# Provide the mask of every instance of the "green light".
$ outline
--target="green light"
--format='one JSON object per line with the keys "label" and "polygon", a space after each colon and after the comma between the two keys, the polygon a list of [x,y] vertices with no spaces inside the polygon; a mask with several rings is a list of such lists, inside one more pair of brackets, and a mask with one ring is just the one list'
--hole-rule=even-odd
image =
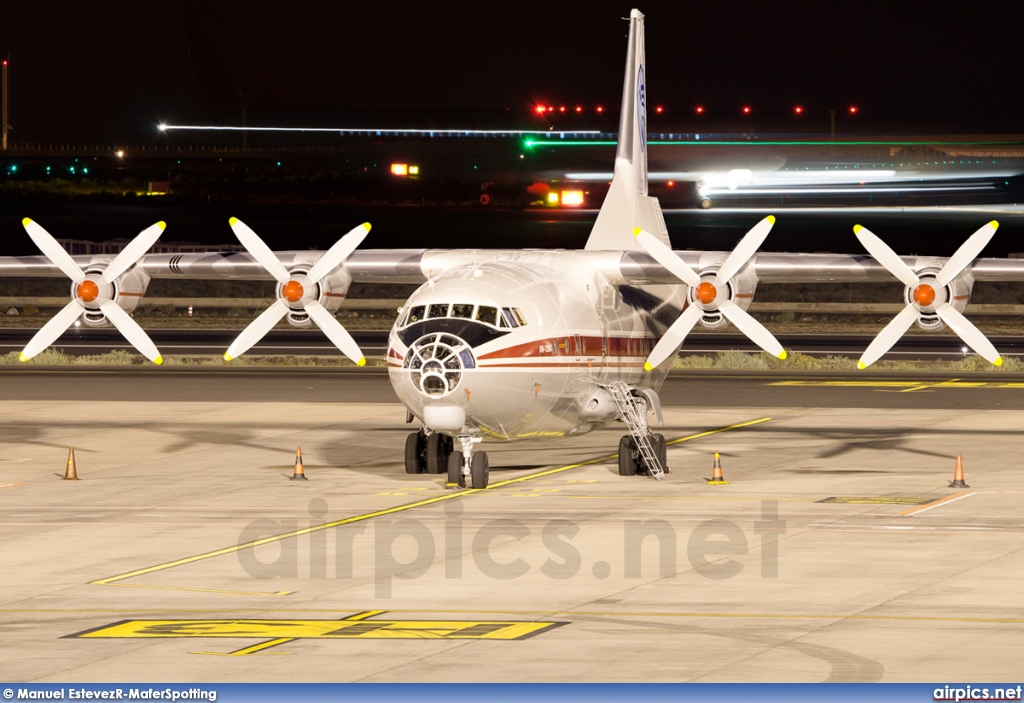
{"label": "green light", "polygon": [[280,167],[281,166],[281,162],[279,160],[277,163],[276,161],[276,166]]}
{"label": "green light", "polygon": [[83,172],[84,174],[88,174],[88,167],[83,167]]}
{"label": "green light", "polygon": [[16,172],[18,167],[17,166],[16,164],[12,164],[9,168],[10,172],[12,173]]}
{"label": "green light", "polygon": [[[1020,145],[1017,141],[988,141],[966,142],[942,141],[785,141],[772,140],[758,141],[734,140],[701,140],[697,141],[648,141],[647,145],[680,146],[678,147],[707,145],[724,146],[843,146],[853,145],[858,146],[932,146],[952,145],[965,146],[1003,145]],[[584,140],[576,141],[566,140],[550,143],[554,146],[562,147],[573,146],[614,146],[618,143],[613,140]],[[546,142],[527,142],[528,147],[544,146]]]}

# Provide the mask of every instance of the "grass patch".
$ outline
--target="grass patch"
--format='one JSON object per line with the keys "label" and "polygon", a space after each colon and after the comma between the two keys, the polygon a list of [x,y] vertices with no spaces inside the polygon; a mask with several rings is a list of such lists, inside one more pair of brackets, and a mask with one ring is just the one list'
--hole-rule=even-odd
{"label": "grass patch", "polygon": [[[750,353],[737,351],[723,351],[712,356],[704,355],[682,356],[675,361],[672,369],[762,370],[799,371],[849,371],[857,369],[857,359],[836,355],[812,356],[793,352],[789,353],[786,360],[780,360],[765,352]],[[924,371],[970,373],[976,372],[1017,373],[1024,371],[1024,363],[1017,358],[1005,357],[1000,367],[996,367],[980,356],[972,355],[961,359],[951,360],[881,360],[872,365],[871,369],[877,371]]]}
{"label": "grass patch", "polygon": [[[808,371],[830,371],[843,372],[856,370],[857,359],[835,355],[813,356],[790,352],[786,360],[780,360],[765,352],[750,353],[732,350],[709,355],[686,355],[676,359],[672,369],[685,370],[748,370],[755,371],[772,370],[793,372]],[[293,356],[269,356],[247,355],[226,363],[220,355],[196,356],[165,355],[163,363],[168,366],[273,367],[355,367],[354,363],[343,357]],[[870,367],[872,371],[921,371],[967,373],[981,372],[1004,373],[1024,373],[1024,362],[1017,358],[1005,357],[1002,366],[996,367],[976,354],[961,359],[909,361],[901,360],[880,360]],[[32,365],[65,366],[100,365],[109,366],[143,366],[152,364],[144,356],[122,349],[95,355],[70,355],[59,349],[47,349],[26,363]],[[0,356],[0,365],[18,365],[20,352],[15,351]],[[366,359],[368,367],[387,367],[385,357],[371,357]]]}

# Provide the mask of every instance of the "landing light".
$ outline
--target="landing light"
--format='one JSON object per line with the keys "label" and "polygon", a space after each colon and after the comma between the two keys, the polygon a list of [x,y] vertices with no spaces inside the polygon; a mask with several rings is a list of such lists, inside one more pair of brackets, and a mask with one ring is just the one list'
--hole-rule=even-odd
{"label": "landing light", "polygon": [[404,177],[408,176],[409,172],[409,168],[407,164],[403,163],[392,163],[390,166],[390,170],[391,174],[397,176]]}
{"label": "landing light", "polygon": [[553,205],[557,205],[559,202],[559,192],[552,192],[548,193],[547,200],[549,204]]}

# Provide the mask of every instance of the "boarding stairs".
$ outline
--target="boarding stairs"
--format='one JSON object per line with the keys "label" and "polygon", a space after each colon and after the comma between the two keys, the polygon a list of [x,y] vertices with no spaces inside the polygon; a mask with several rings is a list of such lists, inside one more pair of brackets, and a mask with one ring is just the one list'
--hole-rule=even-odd
{"label": "boarding stairs", "polygon": [[657,453],[652,445],[653,433],[649,430],[647,420],[647,403],[632,394],[628,385],[622,381],[616,381],[600,386],[610,394],[619,410],[621,418],[626,424],[642,458],[651,475],[657,480],[663,480],[665,473]]}

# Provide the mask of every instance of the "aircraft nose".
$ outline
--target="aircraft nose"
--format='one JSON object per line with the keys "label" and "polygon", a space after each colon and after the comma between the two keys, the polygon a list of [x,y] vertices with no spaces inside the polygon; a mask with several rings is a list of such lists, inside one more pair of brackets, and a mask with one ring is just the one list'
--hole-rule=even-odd
{"label": "aircraft nose", "polygon": [[431,333],[421,337],[410,346],[403,362],[403,368],[410,370],[412,382],[419,392],[431,398],[441,398],[450,394],[459,386],[465,371],[476,367],[476,360],[468,343],[456,336],[444,333]]}

